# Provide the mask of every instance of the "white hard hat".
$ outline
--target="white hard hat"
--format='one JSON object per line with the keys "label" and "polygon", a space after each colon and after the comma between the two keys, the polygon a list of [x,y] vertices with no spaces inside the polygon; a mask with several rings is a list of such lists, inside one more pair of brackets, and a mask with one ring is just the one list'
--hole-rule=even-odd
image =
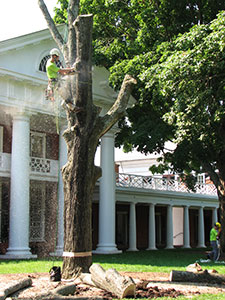
{"label": "white hard hat", "polygon": [[50,52],[50,55],[53,55],[60,56],[60,53],[58,49],[57,48],[53,48]]}

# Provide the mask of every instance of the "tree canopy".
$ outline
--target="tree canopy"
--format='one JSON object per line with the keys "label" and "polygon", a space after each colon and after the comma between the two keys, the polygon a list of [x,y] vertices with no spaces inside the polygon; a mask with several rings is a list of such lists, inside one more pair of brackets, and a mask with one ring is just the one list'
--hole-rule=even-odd
{"label": "tree canopy", "polygon": [[[153,0],[149,1],[137,0],[80,0],[80,14],[86,14],[90,13],[94,15],[93,35],[94,63],[106,66],[108,68],[117,62],[121,62],[125,59],[131,59],[136,55],[150,51],[154,46],[159,44],[164,41],[171,41],[177,34],[187,32],[193,25],[200,24],[206,24],[216,17],[219,10],[225,9],[224,1],[216,0],[212,1],[204,0],[182,0],[178,1],[174,0]],[[68,0],[57,0],[61,7],[55,10],[56,14],[55,19],[56,23],[62,23],[66,22],[68,4]]]}

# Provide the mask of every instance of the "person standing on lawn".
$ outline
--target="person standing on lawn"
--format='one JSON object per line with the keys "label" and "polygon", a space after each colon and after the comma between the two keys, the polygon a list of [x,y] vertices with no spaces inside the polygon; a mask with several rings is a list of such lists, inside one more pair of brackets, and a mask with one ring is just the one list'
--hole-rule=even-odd
{"label": "person standing on lawn", "polygon": [[213,227],[210,231],[210,242],[212,249],[212,250],[208,256],[208,258],[214,260],[212,261],[216,261],[218,257],[218,245],[217,241],[218,231],[219,229],[217,223],[215,223]]}

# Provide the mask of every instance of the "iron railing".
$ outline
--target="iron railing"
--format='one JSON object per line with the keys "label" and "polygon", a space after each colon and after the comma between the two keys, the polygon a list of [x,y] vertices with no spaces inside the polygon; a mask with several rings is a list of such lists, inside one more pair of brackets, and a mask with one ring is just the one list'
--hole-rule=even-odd
{"label": "iron railing", "polygon": [[116,186],[120,187],[124,187],[148,189],[167,191],[182,192],[194,193],[212,195],[214,196],[217,195],[216,187],[212,184],[208,184],[198,183],[195,186],[195,190],[193,191],[189,189],[188,188],[184,182],[183,182],[178,178],[179,179],[174,179],[163,177],[144,176],[140,175],[127,174],[121,173],[117,173],[116,176]]}

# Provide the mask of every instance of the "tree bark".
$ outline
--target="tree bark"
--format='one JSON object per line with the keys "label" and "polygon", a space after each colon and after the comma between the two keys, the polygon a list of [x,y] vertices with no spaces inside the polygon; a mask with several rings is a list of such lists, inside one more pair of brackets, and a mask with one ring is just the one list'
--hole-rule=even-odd
{"label": "tree bark", "polygon": [[77,33],[77,56],[75,64],[78,72],[75,82],[71,82],[71,90],[73,101],[77,106],[82,107],[83,111],[76,115],[73,111],[67,111],[68,128],[64,134],[68,150],[68,162],[62,171],[64,186],[64,256],[62,273],[64,278],[69,278],[81,270],[87,273],[92,261],[92,255],[91,210],[93,190],[96,178],[95,174],[94,157],[98,142],[98,138],[93,132],[92,127],[97,115],[97,111],[92,103],[92,79],[91,70],[92,66],[91,59],[92,23],[92,16],[79,16],[76,21],[75,25]]}
{"label": "tree bark", "polygon": [[205,270],[202,272],[196,273],[184,271],[178,271],[172,270],[170,274],[170,281],[179,282],[200,282],[211,283],[224,284],[225,282],[225,276],[216,274],[211,274],[206,270]]}
{"label": "tree bark", "polygon": [[120,275],[115,269],[109,269],[105,271],[99,264],[93,264],[90,268],[91,277],[91,281],[95,283],[96,286],[100,288],[110,292],[115,295],[119,298],[125,298],[129,296],[134,298],[135,294],[136,287],[134,281],[129,277]]}

